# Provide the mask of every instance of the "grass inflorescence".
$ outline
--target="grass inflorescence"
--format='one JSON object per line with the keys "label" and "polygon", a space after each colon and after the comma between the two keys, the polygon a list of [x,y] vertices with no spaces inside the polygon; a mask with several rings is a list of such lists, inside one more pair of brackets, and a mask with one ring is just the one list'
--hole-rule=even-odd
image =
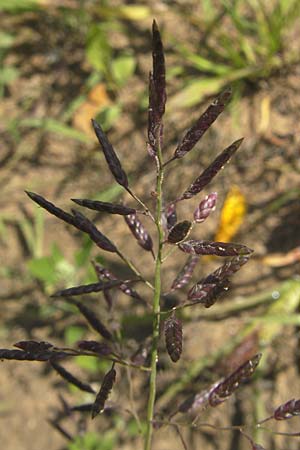
{"label": "grass inflorescence", "polygon": [[[156,183],[153,189],[154,207],[138,197],[129,183],[129,179],[117,153],[101,126],[93,119],[92,124],[109,170],[116,181],[136,203],[135,207],[86,199],[71,199],[81,207],[103,213],[123,216],[132,236],[132,246],[137,252],[136,262],[132,262],[120,248],[101,232],[93,221],[77,210],[65,211],[38,194],[26,191],[31,200],[62,221],[86,234],[101,251],[113,254],[132,275],[130,279],[125,279],[111,268],[97,261],[92,262],[98,282],[70,287],[53,292],[52,297],[64,300],[74,306],[98,336],[98,340],[80,340],[74,348],[59,348],[47,342],[23,341],[15,344],[18,350],[0,349],[0,359],[48,362],[58,375],[81,390],[89,393],[93,400],[88,403],[71,407],[64,403],[64,412],[49,422],[69,440],[74,439],[62,427],[60,421],[76,412],[89,412],[93,418],[111,409],[116,413],[130,412],[140,427],[141,421],[145,423],[143,430],[144,450],[155,448],[153,441],[155,429],[165,425],[175,428],[184,447],[188,448],[179,429],[183,424],[174,417],[180,414],[188,414],[199,409],[216,407],[232,396],[241,385],[252,381],[262,355],[255,351],[249,356],[241,355],[235,368],[207,388],[184,400],[175,410],[167,406],[161,411],[157,411],[158,385],[157,372],[159,364],[166,364],[165,354],[169,355],[171,362],[180,366],[184,352],[184,321],[181,316],[181,310],[187,306],[191,308],[213,307],[221,295],[228,291],[231,277],[249,261],[253,250],[244,244],[189,238],[191,232],[198,234],[197,226],[213,214],[217,199],[217,193],[213,192],[196,199],[193,217],[177,221],[177,207],[179,202],[192,199],[202,192],[240,148],[243,139],[239,139],[225,148],[182,194],[167,202],[166,172],[172,169],[172,163],[187,156],[224,110],[232,93],[228,88],[218,96],[185,134],[171,157],[166,157],[164,151],[164,115],[167,98],[164,48],[158,26],[154,20],[152,30],[152,55],[153,65],[149,77],[148,141],[147,148],[156,176]],[[122,325],[112,326],[88,303],[86,296],[97,293],[104,296],[108,311],[117,309],[112,296],[117,291],[129,297],[128,301],[145,308],[151,322],[144,341],[137,350],[133,351]],[[81,380],[62,365],[64,359],[83,355],[109,362],[111,368],[98,380],[99,389]],[[142,406],[137,412],[132,405],[132,385],[128,371],[130,397],[128,409],[118,402],[113,394],[121,380],[121,371],[135,369],[146,376],[141,402]],[[168,292],[163,290],[163,265],[170,254],[170,245],[174,252],[187,254],[187,259],[182,269],[171,283]],[[204,255],[226,258],[224,264],[195,283],[191,281],[197,264]],[[291,400],[276,409],[273,415],[259,423],[272,419],[283,420],[299,414],[299,400]],[[150,252],[153,271],[152,280],[146,279],[143,273],[143,265],[139,264],[143,250],[146,258]],[[169,310],[165,299],[176,291],[181,293],[177,305]],[[237,428],[248,440],[254,450],[262,447],[245,434],[243,423]],[[155,236],[148,231],[147,220],[151,226],[155,225]]]}

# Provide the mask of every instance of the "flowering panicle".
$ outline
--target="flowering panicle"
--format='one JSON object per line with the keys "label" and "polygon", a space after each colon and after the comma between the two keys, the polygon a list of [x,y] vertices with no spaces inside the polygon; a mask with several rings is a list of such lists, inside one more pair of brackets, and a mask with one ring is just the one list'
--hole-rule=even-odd
{"label": "flowering panicle", "polygon": [[[88,413],[94,418],[108,408],[107,401],[116,382],[117,366],[123,366],[121,385],[129,387],[130,399],[127,405],[113,407],[114,414],[121,410],[135,419],[138,425],[146,423],[145,449],[150,450],[154,428],[167,425],[174,427],[181,439],[183,446],[187,448],[179,428],[182,423],[173,420],[176,413],[194,413],[202,409],[217,406],[234,394],[241,384],[250,380],[260,361],[258,333],[254,333],[231,352],[233,345],[225,353],[227,367],[222,366],[222,358],[215,366],[214,375],[223,377],[203,390],[197,387],[199,382],[204,383],[207,378],[199,376],[203,366],[202,360],[190,369],[188,359],[181,360],[183,345],[183,322],[197,319],[197,314],[190,313],[191,308],[211,307],[229,287],[231,277],[248,262],[253,251],[248,246],[220,238],[221,242],[205,239],[198,235],[199,226],[215,211],[218,194],[210,191],[197,200],[191,217],[179,217],[185,206],[181,202],[192,198],[203,191],[235,154],[242,144],[243,139],[236,140],[217,155],[207,168],[203,168],[182,194],[175,187],[172,199],[164,189],[171,163],[184,157],[193,149],[224,110],[231,97],[231,89],[221,92],[184,134],[171,157],[167,159],[163,151],[164,117],[166,106],[166,73],[164,47],[158,26],[154,20],[152,28],[152,69],[149,75],[149,99],[147,137],[147,150],[156,163],[154,168],[156,183],[151,189],[152,204],[147,205],[130,190],[128,176],[115,149],[99,123],[92,119],[92,126],[109,170],[115,181],[137,202],[131,207],[120,199],[115,203],[84,198],[72,198],[75,204],[96,212],[97,221],[105,213],[113,215],[115,221],[124,219],[130,231],[129,237],[137,242],[142,249],[152,254],[153,276],[148,275],[143,258],[130,259],[126,255],[126,251],[118,247],[98,229],[94,221],[75,209],[65,211],[40,195],[29,191],[27,195],[38,205],[68,225],[85,234],[104,254],[93,256],[98,261],[93,263],[98,282],[83,281],[74,286],[58,290],[52,296],[70,303],[91,329],[87,333],[96,333],[96,340],[89,339],[89,334],[76,343],[73,348],[59,348],[48,342],[31,340],[17,342],[14,349],[0,349],[0,360],[47,361],[60,377],[93,396],[95,400],[73,406],[61,399],[62,410],[56,418],[50,420],[51,425],[70,441],[77,439],[60,424],[60,419],[77,417],[78,413]],[[82,381],[65,368],[64,359],[79,356],[96,358],[113,364],[104,376],[98,394],[90,384]],[[164,396],[163,389],[159,393],[157,378],[170,362],[160,354],[168,355],[173,362],[180,366],[181,378],[173,377],[174,386],[167,387],[166,398],[171,401],[159,411],[156,394]],[[162,273],[164,262],[172,255],[174,259],[184,257],[187,261],[164,294]],[[208,275],[191,282],[196,266],[204,255],[226,258],[222,265]],[[300,400],[292,399],[279,406],[267,420],[284,420],[300,414]],[[146,408],[141,399],[134,405],[135,385],[143,389],[148,384],[148,403]],[[85,299],[87,294],[92,294],[93,299],[102,294],[107,304],[103,315],[103,303],[90,305]],[[188,396],[171,417],[170,409],[179,390],[181,396]],[[142,383],[131,380],[133,369],[139,370],[145,375]],[[243,432],[243,426],[236,427],[248,440],[253,450],[264,450]],[[131,287],[136,281],[146,289],[142,296]],[[133,279],[122,279],[123,268],[134,274]],[[113,297],[117,289],[127,296],[119,295],[121,304],[117,305]],[[115,415],[107,414],[105,427],[109,427],[109,420],[115,421]],[[117,307],[126,314],[120,321]],[[152,219],[152,228],[148,228],[147,219]],[[77,429],[82,433],[82,423]],[[199,322],[199,334],[203,328]],[[199,338],[199,346],[205,341]]]}

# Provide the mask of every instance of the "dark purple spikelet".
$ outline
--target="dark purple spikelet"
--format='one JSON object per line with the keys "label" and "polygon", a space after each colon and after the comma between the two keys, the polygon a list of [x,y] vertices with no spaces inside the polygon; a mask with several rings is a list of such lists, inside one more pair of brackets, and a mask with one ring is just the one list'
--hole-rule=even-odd
{"label": "dark purple spikelet", "polygon": [[240,269],[244,264],[248,262],[249,257],[244,256],[233,258],[221,266],[212,273],[205,278],[196,283],[190,290],[188,293],[188,299],[194,302],[199,303],[203,303],[206,308],[212,306],[216,301],[224,292],[228,290],[229,286],[228,278]]}
{"label": "dark purple spikelet", "polygon": [[53,350],[35,351],[14,350],[6,349],[0,349],[0,359],[26,361],[47,361],[54,357],[57,358],[61,358],[66,356],[70,356],[70,354],[66,352],[62,351],[51,351]]}
{"label": "dark purple spikelet", "polygon": [[102,282],[93,283],[86,285],[81,285],[61,290],[58,291],[51,295],[51,297],[63,297],[74,296],[93,293],[99,292],[119,286],[122,282],[123,281],[116,280],[115,281],[105,282],[106,283]]}
{"label": "dark purple spikelet", "polygon": [[121,204],[114,204],[112,203],[95,200],[83,199],[70,199],[74,202],[79,205],[87,208],[93,210],[100,212],[106,212],[111,214],[124,215],[132,214],[136,213],[136,209],[125,206]]}
{"label": "dark purple spikelet", "polygon": [[161,118],[165,111],[165,106],[167,98],[166,93],[165,68],[165,61],[163,44],[161,38],[161,36],[156,22],[154,19],[152,26],[152,43],[153,73],[153,79],[155,90],[157,109]]}
{"label": "dark purple spikelet", "polygon": [[239,139],[233,143],[228,147],[220,154],[216,158],[202,173],[190,186],[177,200],[178,201],[191,198],[203,190],[205,186],[209,184],[211,181],[229,160],[239,148],[243,140],[244,139]]}
{"label": "dark purple spikelet", "polygon": [[[93,265],[97,276],[100,282],[101,281],[105,279],[110,279],[109,276],[106,275],[106,271],[109,275],[110,273],[111,272],[107,269],[101,267],[100,264],[98,264],[94,262],[92,262]],[[110,309],[111,311],[113,304],[113,300],[110,292],[108,289],[104,289],[106,290],[103,290],[103,296],[107,305],[109,311]],[[113,279],[117,279],[114,277],[110,278]]]}
{"label": "dark purple spikelet", "polygon": [[229,288],[229,281],[225,279],[226,280],[220,280],[211,278],[210,281],[206,279],[202,281],[195,284],[190,290],[188,294],[188,299],[195,303],[201,303],[207,308],[211,307]]}
{"label": "dark purple spikelet", "polygon": [[27,352],[44,352],[44,351],[54,347],[51,343],[44,341],[39,341],[29,340],[27,341],[20,341],[14,344],[14,346]]}
{"label": "dark purple spikelet", "polygon": [[277,408],[274,413],[274,419],[277,420],[285,420],[297,415],[300,415],[300,399],[296,400],[295,399],[291,399]]}
{"label": "dark purple spikelet", "polygon": [[241,383],[246,381],[252,376],[256,369],[258,365],[262,355],[260,352],[240,366],[231,374],[223,380],[217,384],[217,386],[210,392],[209,399],[209,404],[214,407],[218,405],[224,401],[229,397],[237,390]]}
{"label": "dark purple spikelet", "polygon": [[49,361],[54,370],[64,379],[75,386],[79,389],[83,391],[91,393],[95,393],[94,389],[88,384],[84,383],[68,371],[62,366],[53,359]]}
{"label": "dark purple spikelet", "polygon": [[183,241],[189,234],[192,228],[192,222],[186,220],[176,224],[169,232],[167,239],[168,243],[177,244]]}
{"label": "dark purple spikelet", "polygon": [[223,357],[219,363],[216,369],[221,371],[222,373],[229,374],[238,367],[249,359],[252,355],[257,353],[259,349],[259,334],[256,328],[254,331],[247,335],[245,337],[230,353]]}
{"label": "dark purple spikelet", "polygon": [[138,243],[144,250],[153,252],[153,243],[152,239],[146,230],[141,222],[136,215],[137,214],[131,214],[127,216],[123,216],[129,228],[133,235],[136,239]]}
{"label": "dark purple spikelet", "polygon": [[[100,265],[99,263],[93,262],[93,265],[96,273],[100,281],[101,279],[106,279],[111,281],[115,281],[118,280],[116,276],[108,269]],[[129,296],[138,300],[142,300],[141,296],[125,282],[121,282],[117,287],[125,294]],[[104,290],[103,293],[107,293],[109,291]]]}
{"label": "dark purple spikelet", "polygon": [[155,157],[157,150],[158,139],[161,146],[162,142],[163,127],[162,120],[165,110],[166,98],[165,65],[164,50],[159,30],[155,21],[153,21],[152,30],[152,50],[153,68],[149,75],[149,97],[148,120],[148,151],[151,156]]}
{"label": "dark purple spikelet", "polygon": [[152,158],[156,158],[157,150],[156,148],[157,144],[157,135],[161,133],[159,129],[160,125],[160,122],[157,110],[156,101],[156,96],[152,71],[149,74],[149,95],[148,118],[148,125],[147,136],[148,134],[147,150],[149,154]]}
{"label": "dark purple spikelet", "polygon": [[93,403],[91,414],[93,420],[95,417],[104,410],[105,404],[109,396],[116,379],[116,371],[113,367],[110,371],[105,374],[101,387],[96,397],[94,404]]}
{"label": "dark purple spikelet", "polygon": [[184,157],[189,151],[191,151],[196,144],[221,113],[222,113],[225,107],[231,96],[231,90],[226,90],[218,96],[206,110],[199,118],[193,126],[189,129],[176,149],[174,155],[172,159],[176,159]]}
{"label": "dark purple spikelet", "polygon": [[93,266],[99,281],[104,280],[115,280],[116,278],[110,270],[103,266],[101,264],[94,261],[92,261]]}
{"label": "dark purple spikelet", "polygon": [[73,406],[70,408],[73,413],[75,411],[85,413],[91,413],[93,405],[93,403],[86,403],[82,404]]}
{"label": "dark purple spikelet", "polygon": [[186,285],[192,277],[194,269],[196,265],[199,260],[199,256],[190,255],[187,260],[185,264],[176,277],[172,283],[171,287],[171,291],[173,291],[177,289],[180,289]]}
{"label": "dark purple spikelet", "polygon": [[178,246],[183,252],[196,255],[213,255],[226,257],[233,256],[239,256],[248,255],[254,251],[244,245],[240,244],[219,242],[199,240],[190,240],[179,244]]}
{"label": "dark purple spikelet", "polygon": [[239,271],[242,266],[246,264],[249,260],[249,256],[237,256],[227,261],[221,266],[214,271],[211,275],[211,276],[216,278],[220,280],[226,279],[230,276],[231,276],[238,271]]}
{"label": "dark purple spikelet", "polygon": [[72,215],[57,207],[52,203],[46,200],[46,199],[39,195],[31,192],[25,191],[30,198],[50,213],[59,218],[65,222],[72,225],[81,231],[87,233],[90,237],[96,244],[96,245],[105,250],[111,252],[116,252],[117,250],[113,243],[107,238],[97,229],[93,223],[82,214],[74,210]]}
{"label": "dark purple spikelet", "polygon": [[42,196],[32,192],[26,191],[25,190],[26,193],[33,201],[53,215],[67,223],[73,225],[74,227],[75,223],[75,220],[73,216],[60,208],[57,207],[52,203],[47,200],[43,197]]}
{"label": "dark purple spikelet", "polygon": [[182,329],[182,324],[180,320],[176,316],[174,311],[169,318],[165,320],[164,325],[165,338],[166,346],[167,351],[170,357],[173,362],[177,362],[180,358],[182,351],[182,340],[183,336]]}
{"label": "dark purple spikelet", "polygon": [[176,205],[175,203],[172,203],[168,205],[165,211],[167,226],[168,231],[170,229],[176,224],[177,220]]}
{"label": "dark purple spikelet", "polygon": [[194,219],[196,223],[201,223],[205,221],[212,211],[214,211],[217,199],[217,193],[215,192],[206,196],[199,204],[199,205],[194,212]]}
{"label": "dark purple spikelet", "polygon": [[126,174],[122,168],[121,164],[115,151],[113,147],[101,127],[96,121],[92,119],[92,124],[96,135],[100,144],[106,160],[111,172],[118,183],[126,189],[128,188],[128,179]]}
{"label": "dark purple spikelet", "polygon": [[78,211],[72,210],[74,218],[74,223],[77,228],[82,231],[88,234],[92,241],[100,248],[104,250],[112,253],[117,252],[115,245],[105,236],[100,232],[97,228],[88,218]]}
{"label": "dark purple spikelet", "polygon": [[93,329],[99,333],[102,337],[108,340],[113,340],[113,337],[109,330],[106,327],[95,314],[92,310],[91,310],[85,305],[77,301],[73,300],[72,302],[76,305],[80,312],[85,318]]}
{"label": "dark purple spikelet", "polygon": [[87,341],[88,340],[82,340],[77,342],[77,346],[79,349],[96,353],[102,356],[107,356],[111,354],[112,354],[112,350],[110,346],[107,343],[103,342],[99,342],[91,340]]}

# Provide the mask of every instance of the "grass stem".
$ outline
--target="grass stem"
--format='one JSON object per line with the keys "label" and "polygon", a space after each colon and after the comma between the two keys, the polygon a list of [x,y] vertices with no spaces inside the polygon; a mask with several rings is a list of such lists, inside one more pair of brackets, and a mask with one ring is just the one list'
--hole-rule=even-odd
{"label": "grass stem", "polygon": [[[156,210],[156,223],[158,235],[158,247],[155,266],[154,296],[153,299],[153,327],[152,340],[151,363],[151,372],[149,386],[149,393],[147,411],[147,426],[144,450],[151,450],[153,433],[153,426],[154,408],[156,393],[156,378],[157,372],[158,350],[160,319],[160,308],[161,286],[161,275],[162,255],[162,251],[164,239],[164,235],[161,221],[163,205],[162,187],[163,179],[163,169],[161,149],[160,144],[157,144],[157,157],[158,161],[156,191],[157,195]],[[159,132],[157,135],[157,142],[159,143]]]}

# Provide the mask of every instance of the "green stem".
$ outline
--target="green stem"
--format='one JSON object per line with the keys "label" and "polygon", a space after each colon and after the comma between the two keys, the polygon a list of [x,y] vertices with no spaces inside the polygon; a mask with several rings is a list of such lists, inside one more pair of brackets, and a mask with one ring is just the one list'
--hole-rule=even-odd
{"label": "green stem", "polygon": [[[144,450],[151,450],[152,443],[154,407],[156,394],[156,378],[157,372],[158,350],[160,318],[161,277],[162,251],[164,238],[162,224],[161,225],[162,205],[162,193],[163,171],[161,149],[159,145],[157,145],[158,168],[157,175],[156,191],[157,195],[156,212],[156,223],[158,234],[158,248],[156,260],[155,271],[154,293],[153,304],[153,326],[151,360],[151,371],[149,387],[149,394],[147,410],[147,426]],[[157,140],[159,143],[159,138]]]}
{"label": "green stem", "polygon": [[126,188],[127,192],[144,208],[144,213],[149,216],[152,220],[154,223],[155,221],[155,220],[151,212],[147,206],[132,190],[128,188]]}

